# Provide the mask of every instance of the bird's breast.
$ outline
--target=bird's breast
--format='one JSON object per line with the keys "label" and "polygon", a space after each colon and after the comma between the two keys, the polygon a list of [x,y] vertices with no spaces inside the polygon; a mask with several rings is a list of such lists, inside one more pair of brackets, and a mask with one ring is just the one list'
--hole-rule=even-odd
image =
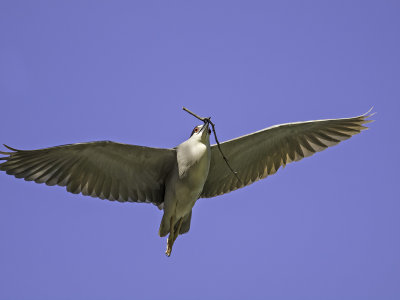
{"label": "bird's breast", "polygon": [[184,184],[194,192],[201,191],[208,175],[211,155],[210,149],[209,145],[199,142],[197,143],[186,143],[180,145],[177,152],[177,158],[179,177],[180,181]]}

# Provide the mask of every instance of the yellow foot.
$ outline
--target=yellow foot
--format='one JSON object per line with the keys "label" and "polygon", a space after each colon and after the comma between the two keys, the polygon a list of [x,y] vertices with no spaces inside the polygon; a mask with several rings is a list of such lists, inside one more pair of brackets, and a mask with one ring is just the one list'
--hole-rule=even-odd
{"label": "yellow foot", "polygon": [[169,245],[167,245],[167,249],[165,253],[167,257],[170,257],[172,249]]}
{"label": "yellow foot", "polygon": [[171,217],[170,228],[170,232],[169,236],[167,240],[167,247],[166,252],[165,252],[168,257],[171,255],[173,245],[179,235],[180,230],[182,225],[183,219],[182,217],[178,222],[179,222],[178,225],[176,232],[174,229],[175,225],[174,220],[176,219],[173,217]]}
{"label": "yellow foot", "polygon": [[169,258],[170,256],[172,251],[173,241],[172,243],[170,237],[168,237],[167,242],[167,248],[165,253]]}

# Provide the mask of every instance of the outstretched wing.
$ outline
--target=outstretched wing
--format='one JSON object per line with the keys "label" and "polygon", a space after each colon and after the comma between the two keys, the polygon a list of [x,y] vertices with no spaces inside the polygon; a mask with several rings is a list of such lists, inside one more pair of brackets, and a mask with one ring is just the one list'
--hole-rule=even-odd
{"label": "outstretched wing", "polygon": [[371,116],[367,113],[357,117],[351,118],[320,120],[283,124],[267,128],[220,144],[222,151],[227,157],[232,168],[236,171],[240,181],[235,176],[227,167],[216,145],[211,145],[211,158],[209,174],[200,197],[204,198],[217,196],[241,188],[275,173],[281,167],[292,161],[297,161],[314,154],[349,138],[367,127],[362,125],[373,121],[365,119]]}
{"label": "outstretched wing", "polygon": [[160,149],[116,143],[108,141],[99,141],[101,142],[80,143],[35,150],[18,150],[5,146],[13,152],[0,152],[7,157],[1,157],[0,160],[5,160],[0,166],[0,170],[19,178],[38,183],[45,183],[50,186],[54,185],[65,186],[68,192],[96,197],[103,199],[136,202],[150,202],[157,204],[163,202],[165,181],[166,177],[176,161],[176,152],[172,149]]}

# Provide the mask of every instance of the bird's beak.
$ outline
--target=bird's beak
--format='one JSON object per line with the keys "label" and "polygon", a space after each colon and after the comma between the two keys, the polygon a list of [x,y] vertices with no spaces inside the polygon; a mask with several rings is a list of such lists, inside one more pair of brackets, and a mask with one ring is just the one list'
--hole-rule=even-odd
{"label": "bird's beak", "polygon": [[203,136],[205,131],[207,135],[208,133],[209,123],[207,122],[205,122],[205,124],[202,128],[200,132],[203,132],[202,135],[203,133]]}

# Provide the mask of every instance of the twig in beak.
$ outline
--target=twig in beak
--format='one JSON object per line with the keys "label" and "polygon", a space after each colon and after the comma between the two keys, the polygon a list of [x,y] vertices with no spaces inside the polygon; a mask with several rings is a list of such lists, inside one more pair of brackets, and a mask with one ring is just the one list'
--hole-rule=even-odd
{"label": "twig in beak", "polygon": [[227,158],[222,151],[221,147],[216,134],[215,125],[210,119],[211,119],[211,117],[207,118],[201,117],[184,107],[183,106],[183,110],[184,110],[195,117],[202,121],[211,125],[217,145],[218,148],[222,156],[231,172],[232,172],[241,184],[243,184],[239,177],[238,178],[237,172],[233,170],[229,163]]}
{"label": "twig in beak", "polygon": [[203,118],[199,116],[191,111],[184,107],[183,106],[183,110],[184,110],[195,117],[204,122],[207,122],[204,120],[208,118]]}

